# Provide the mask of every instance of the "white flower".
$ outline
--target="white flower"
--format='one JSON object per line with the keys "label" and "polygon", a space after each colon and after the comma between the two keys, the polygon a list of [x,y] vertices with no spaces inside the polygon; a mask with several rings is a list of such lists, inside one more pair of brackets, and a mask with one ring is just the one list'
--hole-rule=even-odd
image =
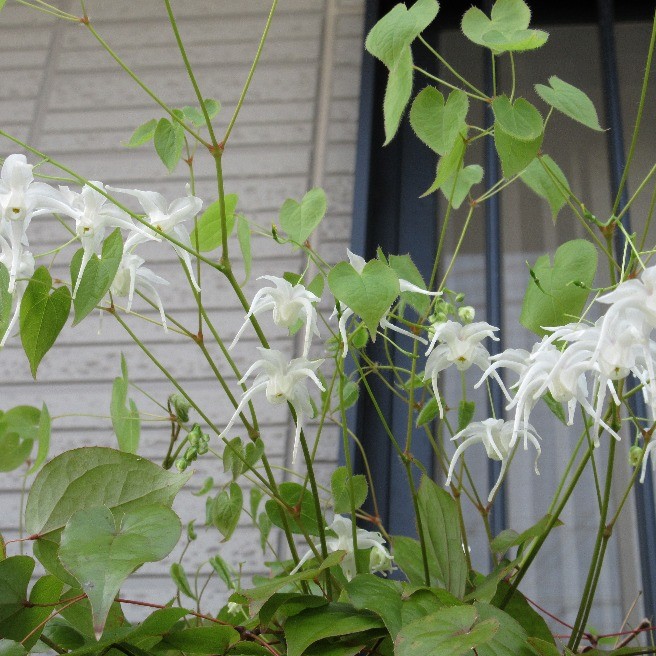
{"label": "white flower", "polygon": [[[425,368],[424,380],[431,379],[433,390],[439,407],[440,419],[444,416],[442,404],[437,385],[439,373],[453,364],[461,371],[467,370],[474,364],[484,371],[488,369],[490,364],[490,354],[480,341],[488,337],[498,341],[494,334],[498,329],[485,322],[478,322],[465,325],[450,320],[443,323],[433,324],[434,334],[426,354],[428,358]],[[497,373],[493,370],[491,374],[500,381]]]}
{"label": "white flower", "polygon": [[[339,515],[335,515],[334,521],[326,528],[334,533],[336,537],[326,537],[326,543],[327,551],[331,553],[345,550],[346,554],[340,565],[347,580],[352,580],[357,572],[355,554],[353,550],[352,520]],[[358,550],[372,549],[370,556],[370,573],[380,572],[384,573],[393,571],[392,557],[384,545],[385,541],[380,533],[356,528],[356,544]],[[304,563],[315,555],[309,550],[290,573],[293,574],[299,570]]]}
{"label": "white flower", "polygon": [[[16,280],[13,291],[13,298],[15,302],[14,312],[5,332],[0,341],[0,348],[4,346],[19,317],[22,298],[29,281],[35,270],[35,260],[31,253],[27,250],[23,249],[16,267]],[[8,242],[0,235],[0,261],[5,267],[9,268],[14,260],[14,254]]]}
{"label": "white flower", "polygon": [[317,315],[314,304],[320,300],[316,295],[309,291],[301,284],[293,285],[283,278],[266,275],[259,278],[268,280],[274,283],[275,287],[264,287],[257,292],[254,297],[243,324],[237,333],[229,349],[234,347],[245,329],[250,322],[250,317],[273,309],[273,319],[275,324],[282,327],[291,328],[299,321],[304,320],[306,325],[303,351],[302,355],[306,357],[309,351],[312,334],[319,335],[317,324]]}
{"label": "white flower", "polygon": [[294,463],[305,418],[313,416],[313,409],[307,385],[308,377],[322,391],[326,391],[315,373],[324,360],[317,360],[311,361],[304,357],[297,358],[289,361],[279,350],[257,347],[262,357],[251,366],[239,382],[241,385],[254,371],[263,370],[255,378],[250,389],[244,392],[240,401],[233,415],[218,438],[222,438],[230,429],[250,399],[260,391],[264,391],[268,402],[272,404],[280,404],[289,402],[295,410],[297,417],[292,458]]}
{"label": "white flower", "polygon": [[141,257],[124,249],[124,253],[109,291],[113,297],[128,297],[126,311],[130,313],[135,290],[139,291],[151,296],[157,304],[160,314],[162,325],[166,332],[167,324],[164,310],[161,299],[154,285],[169,285],[168,281],[160,277],[144,266],[145,260]]}
{"label": "white flower", "polygon": [[[343,347],[343,352],[342,357],[345,358],[348,353],[348,340],[346,332],[346,325],[349,318],[355,313],[347,306],[341,303],[341,315],[338,323],[338,327]],[[388,312],[381,319],[378,327],[382,330],[390,330],[406,336],[425,344],[428,344],[426,340],[416,334],[401,328],[391,323],[387,318]],[[400,292],[410,292],[417,293],[429,296],[441,296],[443,292],[431,292],[426,290],[403,279],[399,279],[399,284]],[[350,263],[357,273],[361,274],[366,264],[366,260],[362,257],[353,253],[347,248],[347,254]],[[333,318],[337,313],[336,307],[330,318]],[[372,335],[372,341],[375,341],[376,335]]]}
{"label": "white flower", "polygon": [[[156,192],[107,187],[109,189],[116,192],[123,193],[136,197],[141,205],[151,226],[170,236],[174,237],[186,247],[192,248],[189,232],[183,223],[188,220],[193,219],[200,211],[202,207],[202,200],[189,193],[189,185],[187,185],[188,196],[179,198],[168,204],[164,196]],[[189,252],[176,244],[172,244],[174,249],[183,262],[196,290],[200,289],[196,281]],[[138,244],[149,239],[161,241],[161,236],[153,231],[150,236],[141,232],[136,233],[129,237],[126,243],[126,249],[131,249]]]}
{"label": "white flower", "polygon": [[65,207],[58,192],[47,184],[34,181],[33,167],[27,163],[25,156],[20,154],[13,154],[6,158],[0,172],[0,231],[8,240],[11,246],[12,258],[7,265],[10,273],[9,292],[13,292],[18,270],[22,260],[23,248],[29,245],[26,232],[32,218],[38,215],[55,211],[63,211]]}
{"label": "white flower", "polygon": [[[509,462],[511,454],[515,445],[514,440],[515,428],[513,422],[506,422],[501,419],[487,419],[481,422],[472,423],[454,436],[452,440],[464,439],[457,448],[452,458],[445,484],[450,485],[456,463],[465,450],[470,446],[477,443],[482,443],[490,459],[502,462],[501,470],[498,478],[488,497],[488,502],[492,500],[498,488],[502,481]],[[525,437],[524,449],[528,448],[527,440],[536,448],[535,473],[540,475],[536,464],[541,453],[539,438],[534,428],[529,424],[519,426],[523,430]]]}
{"label": "white flower", "polygon": [[[72,295],[75,299],[86,266],[93,255],[100,255],[100,248],[105,236],[106,228],[110,227],[145,232],[134,225],[128,214],[109,201],[104,195],[86,184],[80,193],[74,192],[64,186],[60,187],[62,197],[66,204],[66,208],[61,211],[75,220],[75,231],[84,250],[76,283]],[[98,181],[90,182],[103,191],[104,185]]]}

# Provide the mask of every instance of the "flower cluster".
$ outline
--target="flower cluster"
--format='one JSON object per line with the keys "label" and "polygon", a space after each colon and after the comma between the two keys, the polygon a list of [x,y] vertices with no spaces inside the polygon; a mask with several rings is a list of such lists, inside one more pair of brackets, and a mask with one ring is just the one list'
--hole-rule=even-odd
{"label": "flower cluster", "polygon": [[[14,313],[0,341],[0,346],[4,345],[19,317],[22,298],[27,284],[35,269],[35,258],[29,250],[27,231],[33,218],[41,215],[54,213],[75,220],[74,232],[82,247],[82,256],[76,280],[71,293],[76,298],[85,270],[93,255],[101,257],[101,248],[108,228],[118,228],[128,233],[123,249],[122,259],[110,289],[111,296],[128,298],[127,311],[131,309],[135,290],[146,293],[156,302],[160,312],[162,324],[166,330],[165,313],[155,286],[169,283],[143,266],[145,260],[133,251],[142,242],[162,239],[160,235],[148,226],[144,228],[134,223],[129,213],[108,198],[106,188],[98,181],[88,182],[78,193],[63,185],[57,189],[45,183],[34,180],[33,166],[28,164],[24,155],[14,153],[6,158],[0,172],[0,261],[9,271],[7,290],[14,298]],[[145,211],[145,223],[176,239],[175,250],[184,262],[193,283],[197,287],[189,254],[185,248],[191,249],[190,237],[183,223],[197,215],[202,206],[202,200],[189,194],[168,205],[159,193],[135,190],[113,189],[107,189],[136,196]]]}

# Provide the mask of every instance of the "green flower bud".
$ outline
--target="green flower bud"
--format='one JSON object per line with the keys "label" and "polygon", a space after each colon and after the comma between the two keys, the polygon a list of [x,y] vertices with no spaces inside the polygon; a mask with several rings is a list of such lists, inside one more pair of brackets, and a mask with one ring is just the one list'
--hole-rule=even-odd
{"label": "green flower bud", "polygon": [[459,293],[455,296],[455,300],[457,303],[461,303],[463,302],[465,298],[465,294],[463,293]]}
{"label": "green flower bud", "polygon": [[192,462],[197,458],[198,452],[197,448],[193,446],[189,446],[191,447],[188,447],[186,451],[185,450],[184,458],[188,463]]}
{"label": "green flower bud", "polygon": [[197,539],[197,534],[194,527],[195,520],[193,520],[188,523],[187,528],[187,536],[189,541],[192,541]]}
{"label": "green flower bud", "polygon": [[199,444],[197,451],[198,455],[203,455],[207,453],[208,451],[208,446],[206,441],[204,441]]}
{"label": "green flower bud", "polygon": [[189,421],[189,412],[191,405],[185,397],[178,393],[170,395],[168,400],[169,404],[174,410],[176,415],[180,421],[185,422]]}
{"label": "green flower bud", "polygon": [[636,444],[632,446],[629,450],[628,454],[628,458],[629,464],[633,467],[637,467],[640,462],[642,457],[643,451],[642,447],[641,447]]}
{"label": "green flower bud", "polygon": [[183,458],[179,458],[179,459],[175,461],[175,466],[178,471],[181,472],[185,471],[188,466],[188,462]]}
{"label": "green flower bud", "polygon": [[474,320],[475,316],[475,309],[471,306],[463,306],[458,309],[458,316],[460,320],[464,323],[470,323]]}

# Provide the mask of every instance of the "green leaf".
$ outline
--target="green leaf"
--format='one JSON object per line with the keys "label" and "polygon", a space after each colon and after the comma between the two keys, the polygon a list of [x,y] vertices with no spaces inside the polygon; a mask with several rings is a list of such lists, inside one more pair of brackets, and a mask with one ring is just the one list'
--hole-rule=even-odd
{"label": "green leaf", "polygon": [[499,622],[493,619],[480,623],[476,609],[472,606],[465,605],[445,608],[403,626],[396,639],[394,652],[396,656],[464,656],[470,654],[473,648],[480,654],[480,648],[491,640],[499,629]]}
{"label": "green leaf", "polygon": [[464,550],[457,506],[456,502],[448,493],[427,477],[423,476],[420,485],[418,495],[419,511],[429,551],[428,555],[429,567],[435,569],[437,577],[442,581],[446,590],[459,598],[463,598],[467,576],[467,566]]}
{"label": "green leaf", "polygon": [[555,400],[553,396],[549,390],[541,397],[547,406],[556,417],[564,425],[568,425],[567,417],[564,409],[562,404]]}
{"label": "green leaf", "polygon": [[527,29],[529,25],[531,16],[530,9],[522,0],[497,0],[493,7],[489,18],[479,8],[470,8],[463,17],[461,25],[464,35],[473,42],[481,46],[490,48],[495,54],[511,51],[520,51],[531,50],[542,46],[548,40],[548,34],[540,30]]}
{"label": "green leaf", "polygon": [[[416,540],[412,538],[404,536],[392,536],[393,552],[393,557],[396,564],[407,577],[410,583],[414,585],[425,585],[424,572],[422,562],[422,555],[420,543]],[[438,585],[440,582],[435,575],[435,568],[429,569],[429,573],[431,576],[431,585]]]}
{"label": "green leaf", "polygon": [[181,564],[176,562],[171,564],[170,571],[170,575],[178,590],[190,598],[196,600],[197,598],[192,590],[185,572]]}
{"label": "green leaf", "polygon": [[45,403],[44,402],[40,415],[38,433],[38,447],[37,456],[32,466],[27,473],[29,475],[35,473],[44,463],[47,457],[49,451],[51,432],[51,420],[49,412]]}
{"label": "green leaf", "polygon": [[413,82],[413,63],[411,50],[408,45],[403,51],[396,64],[389,73],[383,104],[385,139],[384,145],[388,144],[393,138],[398,130],[401,119],[412,94]]}
{"label": "green leaf", "polygon": [[[403,255],[389,255],[389,266],[396,272],[398,277],[411,283],[422,289],[426,290],[426,285],[421,274],[408,253]],[[421,315],[427,313],[431,302],[430,298],[426,295],[416,292],[401,292],[401,299],[406,301]]]}
{"label": "green leaf", "polygon": [[305,531],[314,536],[319,535],[319,521],[324,521],[316,516],[314,498],[311,492],[298,483],[292,482],[284,482],[279,485],[279,496],[290,508],[295,509],[293,513],[281,507],[275,499],[268,500],[265,505],[266,513],[274,525],[283,528],[282,512],[286,514],[292,533],[301,534]]}
{"label": "green leaf", "polygon": [[13,296],[8,290],[10,277],[8,269],[4,264],[0,263],[0,341],[4,337],[11,321],[13,300]]}
{"label": "green leaf", "polygon": [[[496,553],[503,554],[509,549],[514,546],[520,546],[529,540],[543,534],[552,518],[548,513],[532,526],[519,534],[511,529],[506,529],[497,535],[490,544],[490,548]],[[560,526],[564,523],[557,519],[554,526]]]}
{"label": "green leaf", "polygon": [[31,374],[36,380],[36,373],[40,362],[53,345],[68,319],[71,303],[71,295],[69,289],[63,286],[57,288],[51,295],[52,281],[50,274],[45,266],[41,266],[35,272],[25,290],[22,300],[20,311],[20,328],[22,344],[30,365]]}
{"label": "green leaf", "polygon": [[[17,642],[7,639],[2,638],[0,641],[0,656],[24,656],[28,653],[24,646]],[[0,5],[0,9],[2,8]]]}
{"label": "green leaf", "polygon": [[259,613],[259,621],[262,626],[268,625],[272,618],[276,616],[281,619],[290,617],[310,608],[322,607],[327,605],[327,600],[319,596],[296,593],[276,593],[263,605]]}
{"label": "green leaf", "polygon": [[365,611],[356,611],[350,604],[332,603],[317,609],[309,609],[290,618],[286,622],[284,628],[287,645],[287,656],[301,656],[309,646],[320,640],[331,637],[344,636],[384,627],[383,622],[373,613]]}
{"label": "green leaf", "polygon": [[243,216],[239,215],[237,218],[237,234],[241,252],[244,262],[245,279],[244,284],[249,280],[251,274],[252,262],[251,237],[251,232],[249,223]]}
{"label": "green leaf", "polygon": [[235,586],[232,579],[232,575],[228,564],[217,554],[209,559],[209,563],[213,569],[226,585],[228,589],[234,589]]}
{"label": "green leaf", "polygon": [[355,509],[360,508],[366,500],[368,492],[368,487],[365,476],[360,474],[352,476],[352,482],[346,467],[339,467],[334,472],[331,478],[331,486],[334,503],[334,512],[337,514],[347,513],[351,512],[351,481],[353,488],[353,505]]}
{"label": "green leaf", "polygon": [[305,242],[321,222],[327,211],[327,201],[325,191],[318,187],[308,191],[300,202],[293,199],[286,199],[280,210],[279,217],[281,226],[291,240],[301,245]]}
{"label": "green leaf", "polygon": [[[449,179],[454,179],[456,172],[462,169],[467,145],[466,142],[466,131],[463,131],[456,139],[452,149],[439,160],[436,172],[436,177],[433,183],[420,197],[422,198],[442,188]],[[450,193],[445,193],[448,201],[450,197]],[[453,190],[453,183],[448,189]]]}
{"label": "green leaf", "polygon": [[[93,253],[85,268],[73,302],[74,308],[74,321],[73,326],[77,324],[96,308],[108,292],[116,276],[123,254],[123,243],[120,229],[116,228],[103,243],[101,259]],[[76,288],[78,276],[83,256],[84,249],[79,249],[71,259],[70,268],[73,289]]]}
{"label": "green leaf", "polygon": [[172,510],[164,506],[152,505],[126,511],[119,524],[106,506],[81,510],[72,515],[62,533],[59,558],[68,571],[77,579],[91,604],[93,613],[94,631],[98,639],[102,634],[109,609],[123,582],[136,568],[147,562],[156,562],[168,555],[178,542],[181,532],[180,520]]}
{"label": "green leaf", "polygon": [[357,401],[359,397],[359,388],[358,384],[351,380],[347,380],[344,385],[343,392],[343,401],[344,409],[347,409],[353,406]]}
{"label": "green leaf", "polygon": [[[527,641],[539,656],[561,656],[560,650],[551,642],[545,641],[537,638],[529,637]],[[585,653],[594,654],[594,649],[590,652]]]}
{"label": "green leaf", "polygon": [[123,376],[114,379],[110,407],[110,413],[115,434],[121,451],[128,453],[137,453],[140,438],[140,416],[134,400],[127,398],[129,386],[129,380],[127,374],[127,364],[123,354],[121,354],[121,367]]}
{"label": "green leaf", "polygon": [[127,147],[138,147],[153,139],[158,122],[156,119],[152,119],[138,126],[126,144]]}
{"label": "green leaf", "polygon": [[[597,252],[594,246],[585,240],[578,239],[566,242],[557,249],[552,266],[548,255],[540,256],[533,267],[534,278],[530,279],[524,298],[520,320],[525,327],[541,336],[548,334],[543,328],[559,326],[577,320],[585,305],[589,291],[571,283],[580,281],[589,288],[593,283],[597,266]],[[535,277],[539,282],[539,287],[536,283]]]}
{"label": "green leaf", "polygon": [[505,132],[499,125],[495,123],[494,134],[495,146],[502,165],[504,178],[510,178],[521,172],[535,159],[539,152],[543,138],[543,134],[532,141],[520,140]]}
{"label": "green leaf", "polygon": [[203,496],[213,489],[214,481],[213,477],[207,477],[204,481],[200,489],[196,492],[191,493],[195,496]]}
{"label": "green leaf", "polygon": [[243,495],[240,487],[237,483],[233,482],[229,485],[229,490],[224,490],[218,495],[214,501],[212,509],[212,522],[217,529],[221,532],[224,537],[223,542],[228,540],[236,528],[242,511],[243,503]]}
{"label": "green leaf", "polygon": [[550,156],[545,154],[533,160],[521,174],[520,179],[539,196],[547,200],[551,209],[552,217],[555,220],[559,212],[566,203],[571,193],[568,182],[563,172]]}
{"label": "green leaf", "polygon": [[475,402],[462,399],[459,404],[458,409],[458,431],[464,430],[469,424],[472,420],[475,412]]}
{"label": "green leaf", "polygon": [[396,637],[402,625],[401,611],[402,607],[401,590],[399,584],[393,581],[386,580],[371,574],[360,574],[346,584],[346,591],[355,608],[359,610],[365,609],[374,612],[382,619],[392,638]]}
{"label": "green leaf", "polygon": [[41,419],[41,411],[34,406],[20,405],[12,408],[3,413],[0,411],[0,433],[16,433],[23,439],[38,440],[39,436]]}
{"label": "green leaf", "polygon": [[[193,124],[196,127],[202,127],[206,125],[205,117],[202,110],[198,107],[186,106],[181,109],[186,121]],[[220,104],[218,101],[211,99],[204,99],[204,105],[210,119],[214,118],[220,110]]]}
{"label": "green leaf", "polygon": [[475,603],[474,605],[482,624],[494,623],[499,627],[491,639],[477,649],[478,656],[535,656],[535,652],[528,643],[528,635],[521,625],[507,613],[493,606],[483,603]]}
{"label": "green leaf", "polygon": [[244,469],[244,449],[241,438],[236,437],[228,441],[225,445],[222,457],[224,472],[231,473],[233,480],[235,480],[240,476]]}
{"label": "green leaf", "polygon": [[420,33],[433,21],[439,10],[439,3],[435,0],[417,0],[409,11],[404,4],[398,4],[375,24],[367,36],[365,44],[366,50],[385,64],[388,69],[393,69],[403,55],[405,50]]}
{"label": "green leaf", "polygon": [[445,590],[437,588],[428,588],[422,587],[413,591],[412,588],[406,588],[403,595],[401,614],[403,626],[416,620],[431,614],[445,607],[462,605],[460,601],[451,595]]}
{"label": "green leaf", "polygon": [[602,131],[594,105],[590,98],[581,90],[553,75],[549,80],[550,86],[536,84],[535,89],[538,95],[548,104],[574,120],[594,130]]}
{"label": "green leaf", "polygon": [[416,426],[419,427],[426,425],[435,419],[439,413],[439,407],[435,397],[431,396],[427,403],[425,403],[418,415],[416,422]]}
{"label": "green leaf", "polygon": [[75,511],[101,506],[105,506],[120,513],[154,504],[170,506],[175,496],[191,475],[170,472],[141,457],[111,449],[100,447],[84,447],[67,451],[49,461],[36,476],[28,496],[25,513],[26,529],[28,533],[42,536],[63,528]]}
{"label": "green leaf", "polygon": [[263,512],[258,516],[257,525],[260,532],[260,545],[263,553],[266,551],[268,538],[273,524],[269,516],[266,512]]}
{"label": "green leaf", "polygon": [[183,630],[167,632],[160,646],[194,654],[223,654],[229,646],[237,642],[241,636],[236,630],[229,626],[212,625],[208,626],[185,628]]}
{"label": "green leaf", "polygon": [[441,190],[447,200],[451,202],[453,208],[458,209],[467,197],[472,187],[481,182],[484,172],[481,166],[477,165],[470,165],[461,169],[456,173],[445,180],[441,187]]}
{"label": "green leaf", "polygon": [[495,98],[491,104],[496,124],[500,126],[505,133],[520,141],[533,141],[543,134],[543,122],[540,113],[533,105],[523,98],[517,98],[513,104],[507,96],[503,95]]}
{"label": "green leaf", "polygon": [[410,124],[417,135],[427,146],[440,155],[446,155],[453,147],[458,136],[466,126],[466,118],[469,106],[468,96],[461,90],[453,90],[445,103],[443,94],[431,85],[421,91],[414,99],[410,112]]}
{"label": "green leaf", "polygon": [[10,557],[0,561],[0,622],[7,623],[24,609],[24,603],[27,599],[27,588],[35,566],[35,561],[27,556],[19,555]]}
{"label": "green leaf", "polygon": [[0,472],[8,472],[16,469],[25,463],[30,456],[33,448],[33,439],[22,439],[17,433],[5,433],[0,436]]}
{"label": "green leaf", "polygon": [[256,522],[256,518],[260,503],[264,495],[264,494],[258,487],[253,487],[250,491],[249,500],[251,517],[252,517],[254,523]]}
{"label": "green leaf", "polygon": [[181,157],[184,143],[184,128],[177,122],[173,123],[165,118],[163,118],[158,121],[154,134],[154,145],[157,153],[164,164],[170,172],[174,171]]}
{"label": "green leaf", "polygon": [[[36,643],[43,628],[42,625],[51,613],[54,606],[59,600],[63,587],[63,583],[52,575],[46,575],[37,580],[30,591],[29,601],[32,606],[21,604],[20,610],[4,621],[0,621],[0,636],[18,641],[25,641],[24,646],[30,650]],[[24,601],[28,601],[25,597]]]}
{"label": "green leaf", "polygon": [[395,299],[399,296],[400,290],[398,276],[388,265],[381,261],[375,259],[367,262],[360,275],[348,262],[342,262],[338,264],[329,272],[328,279],[329,286],[335,298],[346,305],[356,314],[360,316],[374,339],[380,321],[386,315]]}
{"label": "green leaf", "polygon": [[[222,236],[223,232],[221,220],[220,200],[211,203],[197,221],[197,225],[191,233],[191,243],[194,247],[198,246],[199,252],[206,252],[211,251],[218,247],[222,244]],[[235,212],[239,197],[235,194],[225,194],[225,201],[226,223],[228,235],[232,234],[236,220],[235,216]]]}

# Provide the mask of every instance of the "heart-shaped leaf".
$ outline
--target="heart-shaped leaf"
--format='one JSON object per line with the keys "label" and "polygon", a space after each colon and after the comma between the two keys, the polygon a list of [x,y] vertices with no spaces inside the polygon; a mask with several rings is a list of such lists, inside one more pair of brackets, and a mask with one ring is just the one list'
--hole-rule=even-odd
{"label": "heart-shaped leaf", "polygon": [[548,104],[573,119],[594,130],[602,131],[596,110],[592,101],[584,92],[554,75],[548,79],[550,86],[540,85],[535,85],[535,89],[539,96]]}
{"label": "heart-shaped leaf", "polygon": [[[190,237],[192,246],[201,252],[205,252],[213,250],[221,245],[222,241],[222,234],[221,209],[220,203],[218,200],[209,205],[197,221],[197,225],[191,233]],[[235,212],[239,197],[235,194],[226,194],[224,199],[225,205],[227,232],[229,236],[232,232],[235,224]]]}
{"label": "heart-shaped leaf", "polygon": [[[74,310],[74,325],[77,324],[89,314],[107,294],[114,280],[123,255],[123,243],[120,231],[117,227],[103,243],[101,259],[94,253],[85,268],[76,295],[73,300]],[[80,248],[72,257],[70,266],[72,285],[74,290],[76,285],[84,250]]]}
{"label": "heart-shaped leaf", "polygon": [[410,112],[410,124],[417,135],[427,146],[440,155],[446,155],[453,147],[458,136],[462,130],[466,128],[466,120],[469,104],[467,95],[459,90],[452,91],[445,103],[443,94],[432,86],[427,86],[415,97]]}
{"label": "heart-shaped leaf", "polygon": [[279,496],[293,512],[283,509],[275,499],[268,500],[265,505],[266,514],[274,525],[283,528],[284,524],[282,513],[285,513],[292,533],[303,534],[305,530],[311,535],[319,535],[319,521],[323,520],[316,515],[314,497],[308,489],[296,482],[283,482],[279,487]]}
{"label": "heart-shaped leaf", "polygon": [[174,171],[181,157],[184,143],[184,129],[178,122],[172,122],[165,118],[163,118],[158,121],[154,134],[154,143],[155,149],[160,158],[170,172]]}
{"label": "heart-shaped leaf", "polygon": [[375,259],[366,263],[361,273],[355,270],[351,264],[344,262],[337,264],[330,272],[328,276],[329,287],[336,299],[347,306],[362,319],[374,340],[380,321],[387,313],[400,292],[398,275],[384,262]]}
{"label": "heart-shaped leaf", "polygon": [[523,0],[498,0],[492,8],[490,18],[480,9],[472,7],[464,14],[461,25],[464,35],[473,42],[484,47],[488,47],[496,54],[511,51],[522,51],[534,49],[542,46],[548,40],[548,34],[542,30],[528,29],[531,16],[530,9]]}
{"label": "heart-shaped leaf", "polygon": [[180,474],[165,470],[150,461],[135,455],[103,447],[84,447],[67,451],[54,458],[44,466],[34,480],[27,500],[25,513],[26,529],[29,534],[45,535],[64,527],[74,512],[82,509],[103,506],[122,512],[148,505],[156,504],[170,507],[175,496],[192,473]]}
{"label": "heart-shaped leaf", "polygon": [[394,67],[390,71],[386,87],[383,104],[385,141],[384,146],[392,140],[398,130],[401,119],[412,94],[413,82],[413,61],[410,46],[406,46]]}
{"label": "heart-shaped leaf", "polygon": [[287,199],[283,204],[280,210],[279,217],[281,226],[292,240],[298,244],[303,244],[322,221],[327,209],[327,203],[325,191],[321,188],[313,188],[305,194],[300,203],[292,199]]}
{"label": "heart-shaped leaf", "polygon": [[212,507],[211,518],[213,525],[220,531],[224,537],[224,541],[228,540],[236,528],[240,518],[243,506],[243,493],[238,483],[232,482],[228,490],[224,490],[214,499]]}
{"label": "heart-shaped leaf", "polygon": [[496,126],[500,126],[503,131],[514,138],[523,141],[533,141],[541,136],[543,132],[543,122],[539,111],[529,102],[521,97],[513,102],[506,96],[498,96],[493,100],[492,105]]}
{"label": "heart-shaped leaf", "polygon": [[[555,254],[552,267],[549,255],[540,256],[532,269],[532,278],[525,293],[520,320],[525,327],[541,336],[547,334],[546,327],[560,326],[578,319],[588,297],[588,289],[593,283],[597,266],[597,252],[595,247],[585,240],[578,239],[569,241],[559,247]],[[572,283],[583,283],[585,288]]]}
{"label": "heart-shaped leaf", "polygon": [[79,510],[72,515],[62,533],[59,554],[60,561],[79,583],[91,603],[95,634],[100,638],[111,605],[123,582],[136,568],[147,562],[156,562],[168,555],[178,542],[181,532],[181,524],[176,514],[168,507],[156,505],[151,505],[127,511],[118,524],[108,507],[103,506]]}
{"label": "heart-shaped leaf", "polygon": [[559,212],[566,203],[570,193],[569,184],[563,172],[553,159],[546,154],[534,159],[520,175],[521,180],[538,195],[547,200],[551,209],[552,217],[555,220]]}
{"label": "heart-shaped leaf", "polygon": [[472,187],[481,182],[484,172],[480,165],[470,165],[461,169],[445,180],[441,188],[442,193],[451,204],[454,209],[458,209],[467,197]]}
{"label": "heart-shaped leaf", "polygon": [[504,177],[509,178],[521,172],[535,159],[539,152],[543,139],[543,135],[541,135],[533,141],[528,141],[516,138],[504,131],[499,124],[495,123],[494,133],[495,147],[502,165]]}
{"label": "heart-shaped leaf", "polygon": [[[189,106],[184,106],[182,110],[185,120],[197,127],[202,127],[206,125],[206,119],[201,108]],[[203,103],[210,119],[214,118],[220,110],[221,106],[218,101],[211,99],[205,99]]]}
{"label": "heart-shaped leaf", "polygon": [[20,328],[22,344],[30,365],[31,372],[35,380],[38,366],[45,355],[53,345],[66,322],[69,314],[71,303],[71,294],[67,287],[59,287],[51,295],[52,281],[50,274],[45,266],[41,266],[35,272],[25,290],[22,300],[20,312]]}
{"label": "heart-shaped leaf", "polygon": [[368,486],[364,475],[354,475],[351,481],[346,467],[343,466],[336,469],[331,478],[331,487],[334,504],[334,512],[338,514],[351,512],[351,483],[353,487],[353,506],[357,509],[361,507],[367,498],[368,490]]}

